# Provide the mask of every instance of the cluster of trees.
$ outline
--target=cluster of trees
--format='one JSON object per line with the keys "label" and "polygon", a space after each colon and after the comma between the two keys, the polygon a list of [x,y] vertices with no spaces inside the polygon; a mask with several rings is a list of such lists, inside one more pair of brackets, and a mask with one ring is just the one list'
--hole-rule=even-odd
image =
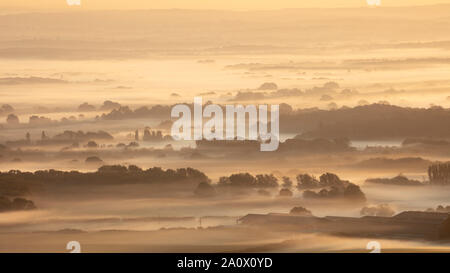
{"label": "cluster of trees", "polygon": [[323,189],[318,192],[313,191],[309,190],[304,191],[303,197],[307,199],[343,199],[357,201],[361,202],[365,202],[366,200],[365,194],[361,191],[360,187],[352,183],[347,186],[337,187],[334,186],[328,189]]}
{"label": "cluster of trees", "polygon": [[14,112],[15,110],[11,105],[7,104],[3,104],[0,108],[0,115],[4,115],[9,114]]}
{"label": "cluster of trees", "polygon": [[299,216],[313,216],[312,212],[304,207],[298,206],[299,207],[295,207],[290,210],[289,214]]}
{"label": "cluster of trees", "polygon": [[[277,152],[284,153],[322,153],[355,151],[356,149],[350,146],[350,141],[345,138],[339,138],[330,140],[326,139],[303,139],[299,136],[296,137],[280,143]],[[226,151],[243,153],[256,152],[260,152],[260,140],[255,140],[200,140],[196,141],[197,150],[198,149],[205,152],[212,151],[216,152],[217,148]]]}
{"label": "cluster of trees", "polygon": [[[365,201],[366,198],[360,187],[352,183],[340,179],[337,175],[330,173],[324,173],[318,180],[313,176],[306,174],[297,175],[297,190],[304,190],[303,195],[304,198],[342,198],[350,200]],[[264,189],[273,189],[280,186],[278,179],[272,174],[261,174],[254,176],[248,173],[239,173],[228,176],[221,177],[217,185],[218,188],[225,187],[254,189],[258,189],[258,194],[265,196],[270,196],[270,192]],[[283,177],[281,187],[279,194],[280,197],[289,197],[293,196],[292,188],[293,184],[289,177]],[[194,193],[199,196],[209,196],[217,194],[214,187],[208,183],[204,183],[199,185]],[[310,189],[320,189],[320,192],[313,191]]]}
{"label": "cluster of trees", "polygon": [[[297,176],[297,188],[300,190],[305,190],[303,193],[303,197],[312,199],[327,198],[341,198],[349,200],[361,201],[365,202],[366,198],[360,187],[348,181],[342,180],[336,175],[331,173],[325,173],[320,176],[319,181],[315,177],[307,174],[302,174]],[[314,191],[311,189],[322,189],[319,191]]]}
{"label": "cluster of trees", "polygon": [[272,174],[269,175],[265,174],[261,174],[254,176],[248,173],[240,173],[238,174],[233,174],[227,177],[222,177],[219,179],[218,186],[244,187],[251,188],[271,188],[278,187],[278,179]]}
{"label": "cluster of trees", "polygon": [[440,146],[449,145],[450,143],[450,142],[446,140],[442,140],[430,138],[407,138],[402,142],[402,146],[413,145],[427,145]]}
{"label": "cluster of trees", "polygon": [[82,141],[98,139],[99,140],[111,140],[114,138],[110,134],[104,131],[93,132],[89,132],[77,131],[78,132],[67,130],[69,131],[64,131],[63,133],[55,135],[55,136],[51,139],[55,141],[61,140],[74,141]]}
{"label": "cluster of trees", "polygon": [[425,211],[430,212],[435,212],[446,213],[450,213],[450,206],[448,206],[448,205],[444,207],[443,205],[441,205],[437,206],[434,210],[433,208],[429,208]]}
{"label": "cluster of trees", "polygon": [[372,206],[366,206],[361,209],[360,214],[364,216],[373,216],[386,217],[390,217],[394,215],[396,211],[387,204],[378,204],[380,205]]}
{"label": "cluster of trees", "polygon": [[[104,101],[102,106],[100,106],[99,110],[106,111],[107,111],[120,108],[122,104],[108,100],[106,101]],[[86,102],[85,102],[78,107],[78,111],[81,112],[85,112],[96,111],[97,109],[96,107]]]}
{"label": "cluster of trees", "polygon": [[359,106],[352,108],[341,108],[337,110],[296,110],[292,114],[280,117],[284,121],[280,126],[280,132],[295,132],[304,131],[304,137],[313,138],[317,137],[328,138],[347,137],[351,139],[401,138],[408,137],[419,138],[438,137],[445,138],[450,136],[450,127],[441,125],[450,122],[450,111],[441,107],[421,108],[415,108],[401,107],[379,103],[369,105]]}
{"label": "cluster of trees", "polygon": [[21,122],[20,121],[17,115],[11,113],[7,116],[6,121],[8,125],[13,126],[17,125]]}
{"label": "cluster of trees", "polygon": [[421,186],[425,184],[417,180],[409,179],[401,174],[397,176],[392,178],[374,178],[368,179],[365,181],[366,183],[383,184],[389,185],[406,186]]}
{"label": "cluster of trees", "polygon": [[329,173],[325,173],[320,176],[318,181],[315,177],[308,174],[300,174],[296,177],[297,181],[297,187],[299,190],[312,189],[316,189],[320,188],[336,186],[337,187],[346,186],[351,183],[350,182],[342,180],[335,174]]}
{"label": "cluster of trees", "polygon": [[[272,82],[266,82],[261,85],[258,89],[258,91],[240,91],[233,97],[229,99],[232,101],[259,100],[268,99],[290,97],[314,96],[319,95],[326,96],[330,96],[327,94],[340,94],[346,96],[350,96],[357,93],[356,91],[345,89],[340,92],[337,91],[340,87],[338,83],[334,82],[328,82],[320,86],[315,86],[311,88],[303,90],[296,88],[289,89],[283,88],[282,89],[278,88],[277,84]],[[232,65],[228,67],[237,67]]]}
{"label": "cluster of trees", "polygon": [[[216,195],[218,190],[225,188],[244,189],[258,189],[258,194],[264,196],[269,196],[272,194],[267,190],[278,188],[279,184],[278,179],[272,174],[259,174],[255,176],[248,173],[240,173],[227,176],[221,177],[216,185],[212,185],[207,182],[201,182],[195,190],[194,194],[201,197],[207,197]],[[291,190],[292,185],[292,181],[287,177],[283,177],[282,187],[279,192],[279,197],[292,197],[293,193]],[[217,186],[217,191],[215,187],[215,186]]]}
{"label": "cluster of trees", "polygon": [[15,110],[12,106],[8,104],[5,104],[0,107],[0,116],[7,115],[6,120],[7,124],[10,125],[18,125],[19,123],[20,122],[18,117],[13,113]]}
{"label": "cluster of trees", "polygon": [[197,149],[203,151],[209,151],[213,150],[214,152],[218,149],[229,151],[242,151],[246,152],[251,151],[260,151],[260,142],[257,140],[197,140],[196,145]]}
{"label": "cluster of trees", "polygon": [[182,168],[174,170],[172,169],[163,170],[162,168],[156,167],[145,170],[133,165],[127,166],[115,165],[101,166],[96,172],[83,173],[76,171],[43,170],[34,172],[24,172],[18,171],[0,172],[0,195],[3,190],[10,191],[16,187],[21,186],[26,188],[17,189],[16,191],[25,191],[30,188],[37,187],[68,184],[77,185],[138,184],[146,183],[150,184],[167,183],[197,184],[201,182],[210,182],[209,178],[202,172],[192,168]]}
{"label": "cluster of trees", "polygon": [[22,198],[15,198],[11,201],[8,197],[0,196],[0,212],[14,211],[21,210],[29,210],[36,209],[36,207],[33,201]]}
{"label": "cluster of trees", "polygon": [[210,197],[216,195],[216,191],[214,187],[209,183],[207,182],[201,182],[197,187],[194,192],[195,195],[201,197]]}
{"label": "cluster of trees", "polygon": [[[163,135],[161,130],[153,131],[155,130],[150,130],[150,128],[146,127],[144,130],[143,136],[142,139],[144,141],[150,141],[154,142],[163,141],[169,141],[173,140],[171,136],[172,135]],[[139,130],[136,130],[135,133],[135,140],[138,141],[140,140],[139,134]]]}
{"label": "cluster of trees", "polygon": [[[107,132],[103,131],[93,132],[73,131],[68,130],[56,135],[52,137],[48,137],[44,130],[41,134],[39,140],[35,141],[35,144],[40,145],[46,145],[63,144],[72,143],[74,147],[78,147],[79,143],[77,142],[90,141],[96,143],[91,140],[112,140],[114,137]],[[29,145],[33,144],[33,139],[30,133],[26,133],[25,138],[26,139],[22,139],[13,141],[7,141],[6,144],[8,146],[16,146]],[[97,144],[94,145],[97,146]]]}
{"label": "cluster of trees", "polygon": [[279,191],[279,196],[282,197],[291,197],[293,196],[293,192],[289,189],[288,188],[284,188]]}
{"label": "cluster of trees", "polygon": [[321,138],[311,139],[304,139],[303,140],[301,136],[297,136],[292,139],[288,139],[284,142],[280,143],[278,151],[283,152],[295,151],[296,152],[313,152],[315,153],[320,152],[324,152],[328,153],[333,152],[338,152],[353,151],[356,149],[350,146],[350,140],[346,138],[325,139]]}
{"label": "cluster of trees", "polygon": [[[53,123],[56,122],[49,118],[42,116],[33,115],[29,117],[29,125],[37,126],[44,125],[48,125]],[[73,117],[74,119],[76,118],[74,117]]]}
{"label": "cluster of trees", "polygon": [[[33,172],[22,172],[14,169],[8,172],[0,172],[0,195],[11,196],[20,196],[49,187],[61,185],[82,185],[141,184],[153,184],[198,185],[194,192],[198,196],[215,196],[217,189],[228,187],[244,189],[275,189],[279,187],[278,179],[272,174],[259,174],[255,176],[248,173],[240,173],[220,178],[216,186],[210,184],[211,180],[201,171],[192,168],[166,169],[155,167],[144,170],[134,165],[127,166],[117,165],[106,165],[101,167],[95,172],[82,173],[77,171],[44,170]],[[365,196],[358,186],[347,181],[343,181],[335,174],[327,173],[320,176],[319,180],[309,175],[301,175],[297,176],[299,190],[321,188],[319,192],[307,190],[302,194],[306,198],[343,198],[357,200],[365,200]],[[283,183],[278,195],[289,197],[293,195],[291,190],[293,182],[287,177],[283,177]]]}
{"label": "cluster of trees", "polygon": [[430,182],[430,184],[439,185],[449,185],[450,183],[450,163],[439,163],[435,164],[432,164],[428,169],[428,174]]}
{"label": "cluster of trees", "polygon": [[[28,125],[32,127],[45,126],[51,125],[66,124],[72,123],[76,121],[78,117],[72,116],[68,117],[63,117],[59,120],[61,121],[51,119],[44,116],[31,115],[29,119]],[[17,115],[16,115],[12,113],[7,116],[6,121],[9,126],[16,126],[20,124],[20,121]],[[83,118],[84,116],[79,114],[79,118]]]}
{"label": "cluster of trees", "polygon": [[[303,195],[304,198],[340,198],[358,201],[366,201],[366,198],[360,187],[348,181],[341,180],[337,175],[330,173],[326,173],[320,176],[319,180],[313,176],[306,174],[297,175],[297,189],[301,191],[304,190]],[[273,175],[264,175],[262,174],[254,176],[248,173],[240,173],[227,176],[221,177],[217,185],[219,187],[252,188],[258,188],[258,194],[265,196],[270,196],[270,193],[263,189],[275,188],[280,186],[277,178]],[[279,196],[284,197],[289,197],[293,196],[292,188],[293,184],[289,177],[283,177]],[[212,192],[213,186],[204,184],[196,190],[203,192]],[[314,189],[321,189],[317,192],[312,190]]]}
{"label": "cluster of trees", "polygon": [[101,115],[101,118],[105,120],[119,120],[123,119],[144,118],[166,118],[170,117],[171,110],[172,106],[170,105],[156,105],[150,108],[145,106],[134,110],[131,109],[127,106],[122,106],[116,109],[113,109],[110,113]]}
{"label": "cluster of trees", "polygon": [[[394,169],[416,169],[414,170],[426,168],[433,162],[427,160],[420,157],[411,157],[393,158],[379,157],[375,157],[358,162],[355,166],[363,168],[368,168],[373,169],[371,168]],[[372,148],[375,152],[377,148]]]}
{"label": "cluster of trees", "polygon": [[[450,112],[445,109],[439,107],[435,107],[427,109],[419,108],[405,108],[381,103],[368,105],[359,106],[352,108],[342,108],[335,110],[302,109],[283,111],[281,113],[283,122],[280,126],[280,132],[295,132],[304,131],[303,137],[310,138],[325,138],[329,139],[338,138],[358,138],[363,139],[409,137],[417,138],[430,137],[450,137],[450,129],[441,125],[437,120],[444,122],[450,121]],[[114,120],[138,118],[165,118],[170,117],[171,105],[156,105],[152,107],[143,107],[133,110],[126,106],[115,108],[108,114],[103,114],[101,118],[107,120]],[[288,105],[286,105],[287,110],[292,108]]]}
{"label": "cluster of trees", "polygon": [[103,163],[103,160],[97,156],[89,156],[91,157],[87,157],[85,161],[85,163],[92,164],[99,164]]}

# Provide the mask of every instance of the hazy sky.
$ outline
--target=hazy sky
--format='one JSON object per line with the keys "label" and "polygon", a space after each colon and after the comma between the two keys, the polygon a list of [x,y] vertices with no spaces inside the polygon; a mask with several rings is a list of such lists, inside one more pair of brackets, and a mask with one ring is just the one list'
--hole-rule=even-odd
{"label": "hazy sky", "polygon": [[[164,8],[199,9],[270,9],[291,8],[314,7],[356,7],[367,6],[367,0],[157,0],[91,0],[81,0],[81,8],[92,9],[149,9],[153,8],[157,9]],[[67,2],[77,0],[41,0],[37,1],[27,0],[0,0],[0,8],[10,7],[21,8],[45,9],[52,8],[75,8],[68,6]],[[450,0],[381,0],[381,6],[398,6],[425,5],[443,3],[450,3]]]}

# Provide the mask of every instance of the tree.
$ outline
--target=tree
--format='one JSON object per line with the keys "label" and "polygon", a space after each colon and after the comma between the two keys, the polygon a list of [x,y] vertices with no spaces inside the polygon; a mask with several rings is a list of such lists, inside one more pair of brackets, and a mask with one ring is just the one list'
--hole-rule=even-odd
{"label": "tree", "polygon": [[428,167],[428,174],[430,182],[430,184],[439,185],[446,185],[450,184],[450,163],[437,163],[439,164],[434,164]]}
{"label": "tree", "polygon": [[14,112],[14,108],[10,105],[8,104],[4,104],[0,109],[1,110],[6,114],[6,113],[10,113]]}
{"label": "tree", "polygon": [[320,186],[324,187],[331,186],[341,186],[344,184],[345,184],[336,174],[330,173],[324,173],[326,174],[322,174],[319,179],[320,179]]}
{"label": "tree", "polygon": [[90,148],[97,148],[98,146],[98,144],[94,141],[90,141],[87,143],[87,147]]}
{"label": "tree", "polygon": [[11,202],[8,198],[1,196],[0,197],[0,212],[10,211],[21,210],[29,210],[36,209],[36,207],[34,203],[30,200],[29,200],[22,198],[16,198],[12,201]]}
{"label": "tree", "polygon": [[135,132],[135,141],[139,141],[139,132],[137,129]]}
{"label": "tree", "polygon": [[262,189],[260,189],[257,191],[258,195],[265,196],[269,196],[271,195],[269,191]]}
{"label": "tree", "polygon": [[279,196],[284,197],[292,197],[293,195],[292,191],[289,190],[289,189],[283,188],[285,189],[281,189],[279,193]]}
{"label": "tree", "polygon": [[99,157],[95,156],[90,156],[92,157],[87,157],[85,161],[85,163],[90,164],[99,164],[103,163],[103,159],[102,161]]}
{"label": "tree", "polygon": [[300,190],[307,189],[311,189],[319,187],[319,181],[314,177],[307,174],[300,174],[296,177],[297,183],[297,188]]}
{"label": "tree", "polygon": [[215,195],[216,193],[216,192],[213,186],[207,182],[201,182],[197,187],[194,192],[195,194],[196,195],[200,197],[210,197]]}
{"label": "tree", "polygon": [[381,204],[377,206],[367,206],[362,208],[360,212],[361,215],[366,216],[373,216],[390,217],[394,215],[395,213],[395,211],[387,204]]}
{"label": "tree", "polygon": [[289,177],[283,176],[285,177],[282,177],[283,182],[282,187],[284,188],[288,188],[288,189],[292,188],[293,183],[291,179]]}
{"label": "tree", "polygon": [[16,115],[12,114],[9,114],[7,117],[6,121],[8,124],[9,125],[17,125],[21,122],[19,122],[19,118]]}
{"label": "tree", "polygon": [[354,184],[351,184],[347,186],[344,191],[344,197],[348,199],[356,200],[361,201],[366,201],[366,198],[364,194],[361,190],[360,187]]}
{"label": "tree", "polygon": [[260,175],[256,175],[256,185],[259,187],[278,187],[278,179],[272,174],[269,175],[265,174],[258,174]]}
{"label": "tree", "polygon": [[86,102],[82,104],[78,107],[78,111],[83,112],[87,112],[94,111],[96,110],[95,106],[91,105]]}
{"label": "tree", "polygon": [[33,201],[22,198],[15,198],[12,203],[12,209],[15,210],[29,210],[36,209],[36,207]]}
{"label": "tree", "polygon": [[300,207],[295,207],[291,209],[290,213],[291,215],[304,216],[312,216],[312,212],[307,209],[303,207],[298,206]]}
{"label": "tree", "polygon": [[256,181],[255,177],[248,173],[241,173],[239,174],[233,174],[229,177],[230,185],[233,186],[238,186],[251,187],[256,185]]}

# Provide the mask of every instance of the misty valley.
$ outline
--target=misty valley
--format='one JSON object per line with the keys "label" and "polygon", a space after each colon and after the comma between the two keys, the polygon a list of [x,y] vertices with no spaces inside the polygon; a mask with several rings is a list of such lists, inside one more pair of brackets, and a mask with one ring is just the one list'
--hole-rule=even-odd
{"label": "misty valley", "polygon": [[[370,252],[369,242],[379,243],[382,252],[450,252],[450,66],[449,5],[426,5],[422,6],[227,11],[211,10],[132,10],[20,11],[6,10],[0,13],[0,235],[0,252],[69,252],[68,242],[79,242],[82,252],[248,253],[263,252]],[[206,260],[181,260],[181,267],[214,267]]]}

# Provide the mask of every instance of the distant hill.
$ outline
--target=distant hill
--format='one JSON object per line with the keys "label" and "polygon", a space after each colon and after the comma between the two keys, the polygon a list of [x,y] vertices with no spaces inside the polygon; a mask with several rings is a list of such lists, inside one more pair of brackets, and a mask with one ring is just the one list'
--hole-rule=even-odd
{"label": "distant hill", "polygon": [[445,125],[450,123],[450,109],[438,107],[430,108],[406,108],[397,106],[382,104],[373,104],[371,105],[354,107],[335,110],[320,110],[305,112],[297,112],[284,119],[280,130],[294,130],[306,132],[301,137],[321,137],[328,138],[347,137],[351,139],[376,139],[416,137],[432,137],[439,138],[450,137],[450,127]]}

